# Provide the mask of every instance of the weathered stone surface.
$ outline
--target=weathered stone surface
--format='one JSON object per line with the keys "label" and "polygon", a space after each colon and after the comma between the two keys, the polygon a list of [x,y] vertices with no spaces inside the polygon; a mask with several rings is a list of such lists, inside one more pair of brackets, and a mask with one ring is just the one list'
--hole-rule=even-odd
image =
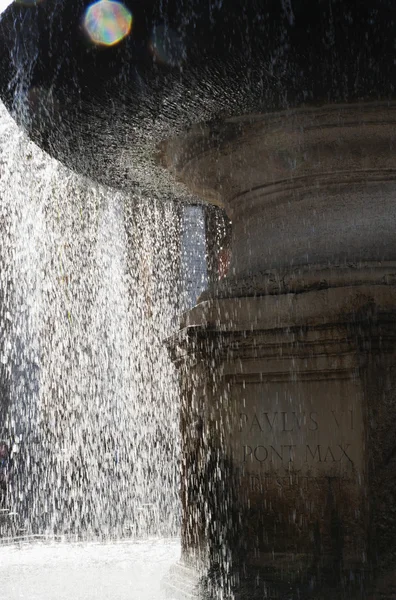
{"label": "weathered stone surface", "polygon": [[183,386],[182,432],[184,443],[184,560],[207,570],[208,589],[222,588],[226,596],[252,600],[258,598],[364,598],[382,588],[382,572],[391,583],[396,549],[396,516],[388,499],[396,497],[395,459],[396,409],[396,335],[395,236],[396,163],[393,150],[394,105],[378,103],[302,109],[235,119],[212,131],[210,127],[192,130],[189,136],[168,141],[163,147],[163,161],[181,181],[208,200],[222,204],[233,221],[232,258],[228,276],[202,296],[202,301],[182,318],[180,336],[173,341],[174,359],[179,362]]}
{"label": "weathered stone surface", "polygon": [[[396,291],[395,286],[363,288],[340,288],[286,296],[219,300],[196,307],[189,313],[179,338],[172,342],[174,357],[180,367],[184,389],[182,417],[183,440],[184,560],[207,570],[224,587],[234,587],[243,598],[262,598],[266,588],[270,598],[280,598],[289,589],[289,597],[315,592],[315,598],[341,598],[344,592],[355,598],[365,598],[375,569],[392,563],[396,549],[395,522],[384,500],[396,492],[396,480],[391,475],[396,427],[395,335]],[[282,302],[294,308],[287,313],[281,310]],[[226,565],[232,572],[221,572]]]}
{"label": "weathered stone surface", "polygon": [[268,114],[257,114],[229,120],[221,128],[197,127],[188,134],[166,141],[163,146],[163,162],[176,178],[202,197],[222,205],[233,222],[231,271],[230,295],[242,295],[235,288],[254,277],[250,293],[276,293],[283,292],[305,278],[319,282],[344,278],[344,285],[369,276],[379,266],[385,270],[388,261],[391,274],[396,260],[395,226],[396,156],[392,149],[396,122],[396,105],[386,103],[364,103],[300,109]]}

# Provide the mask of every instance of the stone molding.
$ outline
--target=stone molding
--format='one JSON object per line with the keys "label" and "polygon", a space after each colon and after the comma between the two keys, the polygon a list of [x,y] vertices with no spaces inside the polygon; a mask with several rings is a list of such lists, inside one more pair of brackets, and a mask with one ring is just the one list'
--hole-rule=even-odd
{"label": "stone molding", "polygon": [[[298,187],[315,186],[321,183],[326,187],[331,184],[360,182],[366,179],[374,181],[395,180],[396,157],[391,151],[392,129],[396,124],[396,102],[374,102],[358,104],[340,104],[294,109],[287,111],[245,115],[228,119],[220,124],[202,124],[192,127],[188,133],[162,143],[159,157],[163,164],[175,177],[208,201],[228,209],[239,199],[249,195],[253,200],[257,191],[259,195],[271,195],[275,190],[279,190],[279,196]],[[256,181],[250,180],[246,186],[246,178],[253,173],[251,157],[255,165],[259,164],[259,170],[255,171]],[[249,158],[243,155],[243,150],[249,151]],[[305,155],[300,155],[303,148]],[[320,156],[315,153],[320,149]]]}
{"label": "stone molding", "polygon": [[286,294],[291,293],[298,293],[336,287],[371,285],[394,285],[396,281],[396,261],[385,261],[384,262],[362,263],[349,263],[342,265],[337,265],[330,268],[325,265],[309,265],[300,267],[275,270],[259,273],[255,273],[247,277],[235,277],[228,275],[200,295],[199,302],[219,298],[228,298]]}
{"label": "stone molding", "polygon": [[[344,285],[355,281],[355,269],[360,268],[362,281],[367,282],[386,276],[387,264],[392,277],[392,265],[396,260],[396,210],[394,200],[396,188],[396,155],[393,149],[396,120],[396,104],[380,102],[295,109],[280,113],[249,115],[216,124],[193,128],[187,135],[165,142],[162,148],[162,162],[176,178],[208,201],[224,207],[233,224],[230,284],[221,284],[214,292],[221,296],[260,293],[282,293],[299,285],[299,277],[294,282],[294,274],[309,273],[308,286],[319,285],[322,279],[339,282],[339,269],[343,270]],[[376,277],[369,273],[378,265],[380,271]],[[355,265],[350,280],[346,274],[351,265]]]}
{"label": "stone molding", "polygon": [[174,362],[181,368],[196,369],[199,363],[206,372],[205,364],[210,359],[218,370],[216,376],[235,384],[241,382],[286,381],[292,377],[300,381],[355,379],[366,358],[365,343],[369,344],[371,353],[393,354],[396,343],[396,333],[393,327],[396,315],[396,286],[383,286],[379,285],[328,289],[280,296],[265,296],[252,298],[217,299],[200,303],[182,317],[180,331],[167,342]]}
{"label": "stone molding", "polygon": [[201,302],[181,317],[179,335],[182,339],[188,331],[198,327],[207,330],[215,329],[219,331],[241,331],[274,330],[278,329],[357,322],[360,315],[369,309],[369,312],[394,314],[396,305],[396,285],[380,285],[373,286],[367,285],[330,288],[302,293],[293,293],[252,297],[216,299]]}

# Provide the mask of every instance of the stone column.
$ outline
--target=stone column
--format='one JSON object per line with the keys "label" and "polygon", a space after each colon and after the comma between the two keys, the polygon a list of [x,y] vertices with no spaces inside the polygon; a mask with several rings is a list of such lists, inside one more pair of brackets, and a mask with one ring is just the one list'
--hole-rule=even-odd
{"label": "stone column", "polygon": [[[229,121],[215,132],[203,129],[169,143],[163,150],[164,161],[177,177],[211,201],[222,202],[233,221],[233,251],[229,278],[214,288],[182,319],[180,333],[169,345],[180,368],[183,389],[182,412],[183,465],[182,488],[183,510],[183,566],[173,573],[181,597],[196,597],[222,589],[226,598],[318,598],[365,597],[380,568],[390,570],[396,550],[396,517],[391,504],[396,495],[396,210],[395,107],[386,103],[327,107],[272,115],[260,115]],[[188,584],[186,574],[199,574]]]}

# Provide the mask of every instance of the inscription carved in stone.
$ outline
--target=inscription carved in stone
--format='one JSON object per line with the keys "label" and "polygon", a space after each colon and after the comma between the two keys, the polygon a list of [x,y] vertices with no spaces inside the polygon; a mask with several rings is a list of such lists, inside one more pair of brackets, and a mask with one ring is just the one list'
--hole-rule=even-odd
{"label": "inscription carved in stone", "polygon": [[[347,459],[353,464],[353,459],[348,453],[351,443],[326,445],[319,444],[306,444],[296,450],[296,444],[264,445],[260,444],[254,447],[247,445],[243,445],[243,459],[245,463],[250,457],[259,462],[275,462],[279,460],[283,462],[294,462],[296,452],[303,450],[304,456],[304,462],[335,462]],[[240,432],[248,429],[249,433],[260,431],[264,438],[266,433],[280,432],[287,433],[306,431],[320,431],[319,423],[323,417],[316,412],[304,413],[299,414],[295,411],[289,412],[282,411],[254,413],[250,420],[248,414],[240,413]],[[341,424],[345,425],[347,430],[353,431],[353,410],[349,410],[347,414],[338,414],[333,409],[326,415],[326,419],[333,419],[335,427],[339,429]]]}
{"label": "inscription carved in stone", "polygon": [[[360,408],[356,400],[357,395],[353,383],[345,382],[330,382],[328,388],[329,397],[320,397],[314,393],[316,385],[309,382],[298,386],[275,384],[269,386],[251,385],[240,391],[241,398],[235,397],[234,430],[232,445],[233,455],[248,472],[272,473],[297,472],[302,476],[320,477],[326,474],[343,477],[361,472],[362,468],[362,417]],[[331,388],[335,388],[333,397],[330,397]]]}

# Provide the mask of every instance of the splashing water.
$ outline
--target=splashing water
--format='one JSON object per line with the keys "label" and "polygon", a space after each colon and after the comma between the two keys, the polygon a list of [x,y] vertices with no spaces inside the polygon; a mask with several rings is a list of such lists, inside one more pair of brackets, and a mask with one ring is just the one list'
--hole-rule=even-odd
{"label": "splashing water", "polygon": [[0,248],[2,301],[0,305],[2,336],[0,372],[2,391],[1,437],[13,447],[7,503],[16,515],[12,524],[2,534],[39,534],[108,539],[153,533],[164,537],[178,532],[178,491],[176,470],[178,446],[177,387],[175,372],[162,342],[174,329],[180,294],[179,271],[179,239],[180,205],[151,198],[130,196],[102,188],[73,174],[37,149],[19,131],[2,106],[0,112],[0,219],[2,230]]}
{"label": "splashing water", "polygon": [[11,4],[13,0],[0,0],[0,14]]}
{"label": "splashing water", "polygon": [[153,30],[150,44],[150,48],[155,58],[158,62],[166,64],[170,66],[176,66],[181,64],[185,58],[186,50],[182,40],[176,31],[166,27],[165,25],[157,25]]}
{"label": "splashing water", "polygon": [[31,7],[35,6],[44,1],[42,0],[13,0],[17,3],[15,4],[20,4],[24,6]]}
{"label": "splashing water", "polygon": [[161,580],[178,557],[179,549],[177,541],[169,540],[143,540],[132,542],[128,541],[107,543],[77,543],[73,544],[39,543],[28,545],[13,545],[0,548],[0,559],[2,566],[2,597],[8,600],[20,600],[27,597],[31,600],[97,600],[101,599],[122,600],[158,600],[164,598],[161,589]]}

